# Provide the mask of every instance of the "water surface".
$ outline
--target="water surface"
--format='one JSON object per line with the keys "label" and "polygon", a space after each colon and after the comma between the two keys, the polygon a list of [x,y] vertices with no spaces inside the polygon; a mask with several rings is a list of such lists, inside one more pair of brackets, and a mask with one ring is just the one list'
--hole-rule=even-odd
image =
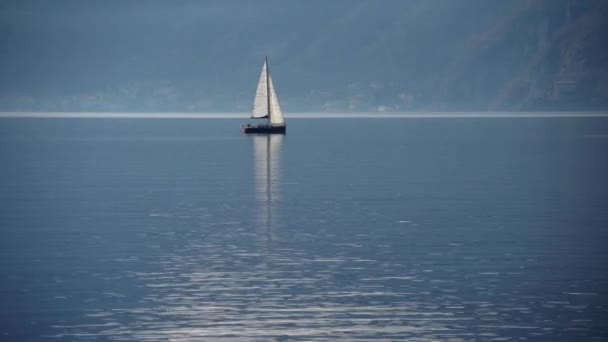
{"label": "water surface", "polygon": [[16,341],[132,340],[161,341],[349,341],[507,341],[607,341],[607,323],[608,189],[608,118],[488,118],[292,119],[286,136],[241,136],[237,119],[0,119],[0,293],[0,339]]}

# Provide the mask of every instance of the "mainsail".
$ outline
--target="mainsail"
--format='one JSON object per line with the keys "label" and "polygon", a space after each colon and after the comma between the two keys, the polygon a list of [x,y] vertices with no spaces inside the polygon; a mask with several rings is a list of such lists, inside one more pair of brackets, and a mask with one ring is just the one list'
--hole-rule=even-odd
{"label": "mainsail", "polygon": [[266,59],[263,66],[258,83],[255,96],[253,108],[252,118],[268,118],[271,125],[276,126],[284,125],[284,121],[277,95],[268,68],[268,63]]}
{"label": "mainsail", "polygon": [[253,108],[252,118],[264,118],[268,116],[268,86],[267,79],[268,81],[267,72],[267,62],[265,61],[261,72],[256,91]]}
{"label": "mainsail", "polygon": [[284,121],[277,95],[273,83],[269,73],[268,77],[269,87],[269,98],[270,96],[269,103],[270,107],[269,114],[269,118],[271,125],[283,125]]}

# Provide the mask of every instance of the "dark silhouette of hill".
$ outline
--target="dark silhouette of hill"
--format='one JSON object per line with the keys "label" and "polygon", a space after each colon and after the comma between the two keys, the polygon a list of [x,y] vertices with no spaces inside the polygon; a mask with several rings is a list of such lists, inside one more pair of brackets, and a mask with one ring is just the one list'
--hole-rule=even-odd
{"label": "dark silhouette of hill", "polygon": [[596,110],[608,107],[608,2],[600,0],[525,0],[503,1],[471,0],[419,0],[249,1],[211,1],[30,0],[0,2],[0,111],[249,111],[262,59],[269,55],[274,80],[284,107],[289,111],[464,110]]}

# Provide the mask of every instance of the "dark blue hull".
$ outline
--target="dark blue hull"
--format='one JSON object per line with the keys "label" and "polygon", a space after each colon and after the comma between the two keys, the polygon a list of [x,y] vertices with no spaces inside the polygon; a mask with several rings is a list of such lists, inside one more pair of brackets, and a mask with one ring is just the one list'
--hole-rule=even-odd
{"label": "dark blue hull", "polygon": [[242,132],[246,134],[286,134],[286,127],[285,125],[281,126],[261,125],[243,125],[242,128]]}

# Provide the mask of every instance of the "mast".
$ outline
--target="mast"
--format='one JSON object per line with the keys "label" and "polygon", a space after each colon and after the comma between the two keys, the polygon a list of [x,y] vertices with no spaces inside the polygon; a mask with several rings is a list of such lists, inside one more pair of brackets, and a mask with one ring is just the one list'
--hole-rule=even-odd
{"label": "mast", "polygon": [[267,113],[268,123],[270,124],[271,107],[270,106],[270,96],[269,76],[269,69],[267,56],[265,57],[266,71],[266,76],[265,74],[266,80],[266,85],[267,105]]}

